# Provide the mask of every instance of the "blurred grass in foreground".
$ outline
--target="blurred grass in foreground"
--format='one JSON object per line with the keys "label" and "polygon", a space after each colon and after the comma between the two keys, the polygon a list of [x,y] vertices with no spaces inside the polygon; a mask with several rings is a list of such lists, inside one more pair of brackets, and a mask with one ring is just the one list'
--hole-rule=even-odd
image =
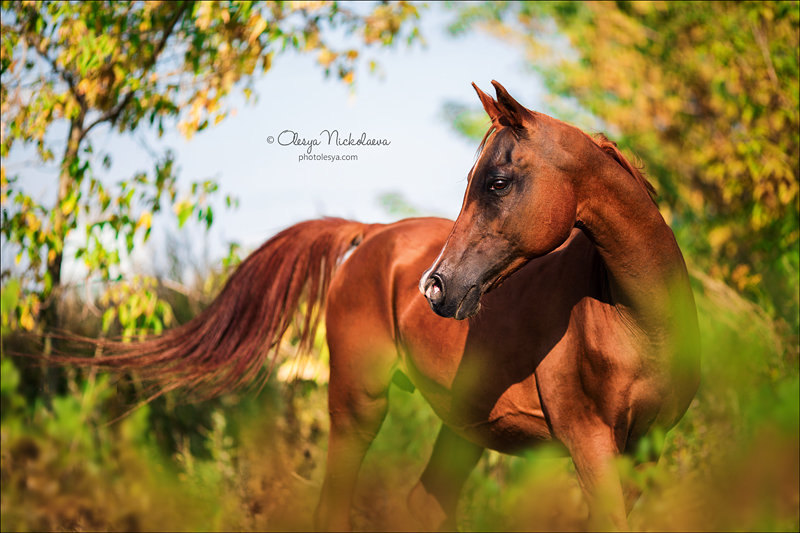
{"label": "blurred grass in foreground", "polygon": [[[194,405],[181,405],[173,394],[163,397],[114,424],[106,424],[131,406],[140,386],[133,380],[65,370],[60,391],[49,410],[33,386],[38,373],[20,360],[2,359],[2,423],[0,429],[2,502],[0,506],[3,531],[71,530],[309,530],[324,471],[328,428],[325,379],[279,383],[276,373],[259,395],[231,396]],[[784,346],[765,314],[724,285],[696,272],[693,277],[703,341],[702,385],[687,414],[667,436],[660,462],[635,470],[626,458],[620,464],[624,481],[645,490],[629,517],[634,530],[798,530],[800,526],[800,454],[798,401],[800,388],[796,347]],[[548,445],[519,458],[487,452],[469,479],[461,499],[459,525],[462,530],[577,530],[586,528],[586,509],[570,460]],[[411,394],[392,387],[388,417],[363,466],[353,516],[355,529],[415,529],[404,506],[406,494],[418,479],[430,453],[440,423],[418,392]],[[4,333],[3,350],[24,350],[26,341]],[[317,344],[323,360],[328,357],[320,336]]]}

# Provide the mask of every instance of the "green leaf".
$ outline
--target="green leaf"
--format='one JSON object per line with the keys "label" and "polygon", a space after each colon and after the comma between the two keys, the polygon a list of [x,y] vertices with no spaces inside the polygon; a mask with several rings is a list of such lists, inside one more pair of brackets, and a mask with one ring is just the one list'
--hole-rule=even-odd
{"label": "green leaf", "polygon": [[110,308],[103,313],[102,318],[102,330],[104,333],[108,333],[113,321],[116,316],[116,309]]}
{"label": "green leaf", "polygon": [[192,205],[187,202],[178,205],[177,212],[179,229],[183,227],[185,223],[191,215],[193,211]]}

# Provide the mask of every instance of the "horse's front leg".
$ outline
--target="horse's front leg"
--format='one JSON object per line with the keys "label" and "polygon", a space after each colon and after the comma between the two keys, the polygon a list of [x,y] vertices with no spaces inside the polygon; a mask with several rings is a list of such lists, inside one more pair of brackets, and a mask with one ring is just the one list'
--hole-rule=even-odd
{"label": "horse's front leg", "polygon": [[427,530],[434,531],[439,530],[456,531],[456,510],[461,489],[483,452],[483,448],[459,436],[447,426],[443,424],[436,441],[431,458],[417,485],[413,488],[408,497],[408,506],[414,516]]}
{"label": "horse's front leg", "polygon": [[627,531],[628,527],[625,499],[616,463],[618,452],[611,428],[600,422],[585,425],[566,439],[562,439],[568,447],[589,507],[589,526],[591,530],[600,531],[610,530]]}

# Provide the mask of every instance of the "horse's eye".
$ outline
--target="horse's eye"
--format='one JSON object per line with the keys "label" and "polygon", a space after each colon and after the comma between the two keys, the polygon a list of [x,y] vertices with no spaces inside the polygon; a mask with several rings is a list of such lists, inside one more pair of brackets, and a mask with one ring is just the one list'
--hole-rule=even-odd
{"label": "horse's eye", "polygon": [[511,182],[507,179],[501,178],[494,178],[489,183],[489,191],[502,191],[508,188]]}

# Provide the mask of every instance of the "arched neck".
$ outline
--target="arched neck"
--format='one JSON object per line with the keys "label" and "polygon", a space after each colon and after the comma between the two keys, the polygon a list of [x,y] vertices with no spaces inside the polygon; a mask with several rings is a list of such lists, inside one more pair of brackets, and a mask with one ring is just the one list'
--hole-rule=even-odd
{"label": "arched neck", "polygon": [[602,158],[593,176],[582,178],[576,186],[578,204],[577,221],[595,245],[607,268],[611,295],[617,308],[648,332],[656,331],[676,320],[674,314],[691,309],[694,314],[694,304],[683,257],[671,230],[641,184],[615,161],[598,153]]}

